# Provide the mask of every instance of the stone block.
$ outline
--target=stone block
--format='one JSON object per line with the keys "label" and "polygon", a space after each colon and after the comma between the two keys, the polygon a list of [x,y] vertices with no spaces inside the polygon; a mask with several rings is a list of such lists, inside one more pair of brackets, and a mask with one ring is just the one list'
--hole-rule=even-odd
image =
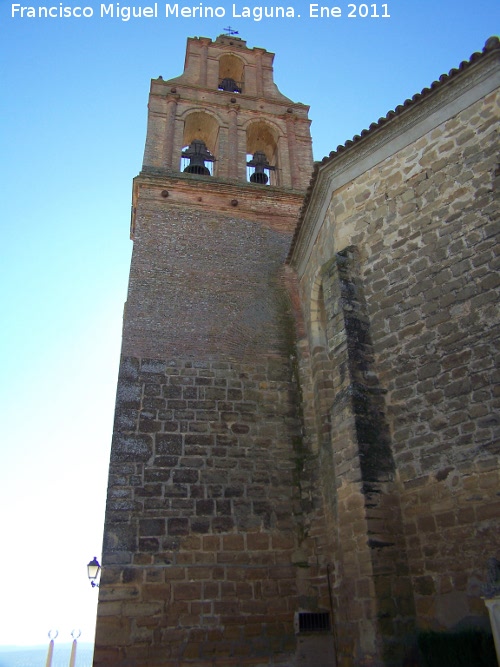
{"label": "stone block", "polygon": [[99,617],[99,621],[97,625],[96,634],[96,640],[100,646],[104,647],[123,646],[129,645],[131,640],[130,633],[130,620],[122,616],[106,617]]}
{"label": "stone block", "polygon": [[122,434],[117,433],[113,437],[111,451],[111,462],[123,462],[128,461],[143,462],[149,460],[153,452],[152,438],[148,435]]}

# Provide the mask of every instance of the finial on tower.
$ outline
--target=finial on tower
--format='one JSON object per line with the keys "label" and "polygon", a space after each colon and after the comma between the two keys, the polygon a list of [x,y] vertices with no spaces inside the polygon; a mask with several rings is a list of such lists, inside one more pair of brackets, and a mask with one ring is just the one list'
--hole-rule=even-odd
{"label": "finial on tower", "polygon": [[240,33],[229,26],[228,27],[223,29],[227,36],[237,35]]}

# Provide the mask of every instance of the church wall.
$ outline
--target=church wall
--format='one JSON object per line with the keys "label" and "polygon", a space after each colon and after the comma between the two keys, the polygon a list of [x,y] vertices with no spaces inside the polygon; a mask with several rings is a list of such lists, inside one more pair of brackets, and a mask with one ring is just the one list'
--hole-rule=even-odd
{"label": "church wall", "polygon": [[[162,178],[140,175],[135,182],[134,247],[125,315],[110,468],[94,665],[131,665],[172,667],[180,665],[275,665],[307,667],[296,651],[307,638],[296,636],[295,614],[301,610],[330,612],[327,568],[315,555],[308,503],[309,494],[294,357],[294,323],[284,261],[302,197],[243,184],[233,187],[207,179],[182,177]],[[327,635],[299,650],[320,667],[333,661],[331,636]],[[316,530],[323,517],[317,509]]]}
{"label": "church wall", "polygon": [[[316,166],[312,187],[305,194],[312,162],[308,108],[281,95],[272,78],[273,55],[227,36],[188,39],[185,73],[173,80],[152,80],[143,171],[134,181],[131,234],[134,244],[124,325],[110,468],[94,665],[157,667],[236,665],[296,667],[398,667],[412,660],[417,629],[450,629],[487,620],[481,593],[488,558],[500,558],[498,343],[498,179],[498,40],[490,39],[483,52]],[[180,152],[194,137],[202,140],[217,160],[211,177],[180,168]],[[246,181],[246,154],[263,149],[276,167],[270,187]],[[297,612],[323,612],[333,623],[328,632],[298,632]],[[217,90],[220,71],[243,77],[243,93]]]}
{"label": "church wall", "polygon": [[298,578],[304,566],[300,549],[302,528],[293,516],[298,513],[300,498],[296,477],[298,452],[292,447],[300,435],[293,403],[294,387],[286,361],[278,358],[246,362],[212,361],[198,357],[194,360],[122,357],[117,397],[116,428],[112,446],[109,493],[103,554],[104,571],[101,584],[95,664],[133,664],[135,658],[143,665],[211,664],[215,655],[218,661],[247,660],[246,664],[268,664],[266,656],[283,657],[282,664],[290,664],[295,650],[294,613],[301,608],[300,597],[308,593],[321,603],[316,586],[302,585]]}
{"label": "church wall", "polygon": [[[338,336],[332,330],[346,296],[328,293],[329,265],[352,247],[353,261],[366,304],[365,332],[372,345],[373,359],[358,369],[378,385],[383,401],[379,412],[386,420],[394,469],[388,503],[377,508],[379,525],[390,529],[386,536],[394,544],[399,536],[389,533],[400,525],[404,538],[418,626],[444,630],[473,619],[482,621],[487,613],[480,595],[488,557],[500,557],[499,530],[500,502],[498,392],[498,262],[498,206],[493,189],[498,186],[498,143],[499,92],[490,92],[479,100],[466,105],[421,135],[414,130],[411,142],[329,191],[326,178],[317,185],[308,207],[324,217],[308,220],[309,230],[316,225],[319,231],[306,259],[306,241],[299,239],[293,263],[299,267],[304,317],[308,320],[312,381],[323,367],[334,377],[342,368]],[[341,386],[333,381],[319,396],[308,398],[317,412],[321,395],[327,402],[326,423],[333,461],[322,481],[326,503],[333,505],[331,532],[337,531],[340,547],[353,539],[363,546],[371,534],[362,523],[354,529],[334,523],[342,520],[340,486],[350,481],[345,462],[359,460],[359,452],[349,452],[343,460],[338,451],[352,438],[359,443],[359,433],[346,435],[346,416],[334,410]],[[411,610],[412,596],[406,585],[399,591],[376,591],[373,597],[378,610],[405,597]],[[317,345],[318,321],[317,281],[325,287],[325,343]],[[359,581],[359,571],[353,570],[339,585],[339,596]],[[327,166],[334,182],[336,171],[343,168],[347,153]],[[376,133],[359,149],[361,162],[370,152],[370,141],[378,142]],[[352,477],[351,493],[365,479],[362,472]],[[360,489],[359,496],[365,495],[363,518],[369,517],[366,489]],[[390,513],[401,518],[390,528]],[[350,165],[355,164],[357,146],[353,146]],[[373,549],[371,563],[382,550]],[[377,625],[384,633],[379,613]],[[404,128],[404,119],[393,123]]]}

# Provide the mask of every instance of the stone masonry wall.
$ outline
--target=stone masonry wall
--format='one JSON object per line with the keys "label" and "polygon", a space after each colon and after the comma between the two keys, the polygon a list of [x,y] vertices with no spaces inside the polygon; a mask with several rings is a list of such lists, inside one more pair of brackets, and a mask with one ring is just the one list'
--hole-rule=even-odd
{"label": "stone masonry wall", "polygon": [[[295,616],[298,611],[331,612],[327,563],[314,552],[319,535],[325,535],[321,506],[311,507],[311,479],[302,427],[294,350],[294,322],[284,263],[297,206],[301,199],[244,186],[229,191],[222,185],[193,180],[186,189],[186,179],[156,180],[141,176],[134,229],[134,249],[124,323],[123,344],[111,456],[94,665],[157,667],[232,665],[276,665],[302,667],[332,664],[332,638],[328,633],[313,643],[296,635]],[[238,196],[238,207],[229,203]]]}
{"label": "stone masonry wall", "polygon": [[[112,449],[104,548],[104,567],[100,597],[95,664],[146,665],[215,664],[272,664],[295,665],[294,614],[313,598],[315,606],[328,605],[326,578],[315,584],[308,579],[318,576],[318,569],[303,562],[299,487],[297,477],[299,431],[293,398],[294,386],[286,363],[279,360],[241,364],[234,363],[123,358],[118,389],[115,433]],[[308,581],[301,581],[306,570]]]}
{"label": "stone masonry wall", "polygon": [[[383,392],[397,488],[418,623],[422,627],[451,628],[460,622],[479,620],[487,614],[480,596],[488,557],[500,558],[499,527],[500,508],[499,485],[500,428],[498,386],[498,288],[500,284],[498,250],[498,202],[494,196],[499,177],[498,153],[499,95],[492,92],[332,193],[331,201],[300,284],[305,316],[310,322],[310,341],[317,340],[318,300],[318,272],[351,245],[359,253],[359,274],[364,293],[374,354],[373,371]],[[326,498],[331,493],[331,477],[323,477]],[[352,539],[367,540],[362,524]],[[342,424],[333,417],[329,428],[333,434]],[[387,506],[378,519],[383,523],[392,511]],[[326,320],[334,316],[326,308]]]}
{"label": "stone masonry wall", "polygon": [[327,531],[327,550],[332,581],[334,614],[336,629],[337,665],[401,665],[408,650],[408,639],[414,635],[414,609],[397,490],[394,483],[394,467],[385,412],[384,395],[374,370],[374,354],[363,286],[359,278],[359,256],[354,247],[349,247],[323,266],[317,308],[319,314],[312,364],[313,392],[317,415],[318,460],[325,512],[329,527]]}

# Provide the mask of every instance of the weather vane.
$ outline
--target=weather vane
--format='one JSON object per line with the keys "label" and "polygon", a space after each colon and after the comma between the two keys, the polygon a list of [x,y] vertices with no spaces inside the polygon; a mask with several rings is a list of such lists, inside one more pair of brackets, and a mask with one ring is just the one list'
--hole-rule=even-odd
{"label": "weather vane", "polygon": [[224,32],[226,32],[228,36],[234,35],[238,35],[239,34],[238,31],[234,30],[229,26],[226,28],[224,28]]}

